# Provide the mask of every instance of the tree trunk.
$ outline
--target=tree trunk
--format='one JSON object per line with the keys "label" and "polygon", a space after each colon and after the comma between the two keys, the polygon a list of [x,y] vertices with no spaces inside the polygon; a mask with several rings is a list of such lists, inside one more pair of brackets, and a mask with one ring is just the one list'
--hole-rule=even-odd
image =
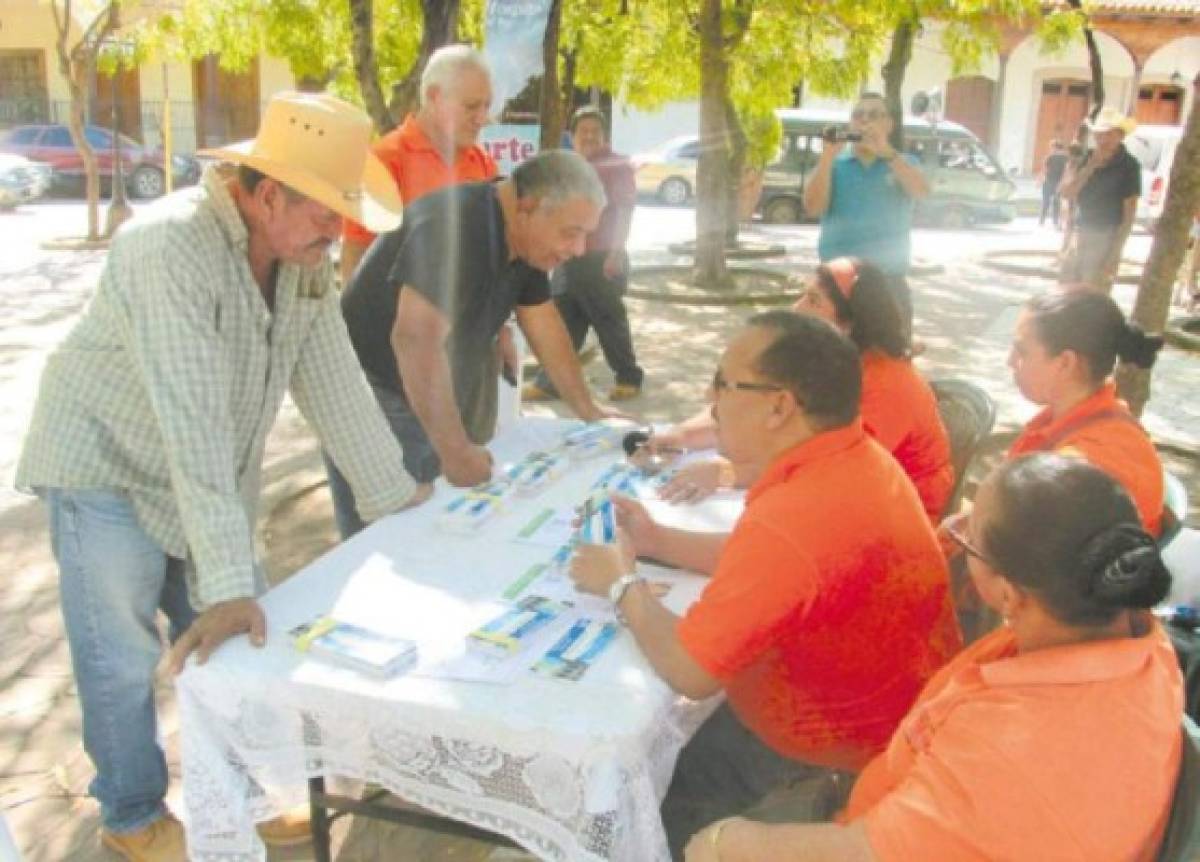
{"label": "tree trunk", "polygon": [[696,214],[697,238],[696,243],[694,281],[700,287],[724,289],[732,285],[726,266],[725,249],[728,189],[731,184],[725,108],[728,98],[728,63],[722,29],[721,0],[702,0],[699,24],[701,79],[700,130],[700,155],[697,169]]}
{"label": "tree trunk", "polygon": [[396,125],[380,86],[373,42],[373,0],[348,0],[352,35],[352,49],[354,68],[366,110],[371,117],[377,131],[382,134],[391,130]]}
{"label": "tree trunk", "polygon": [[539,98],[540,150],[559,149],[564,123],[558,73],[558,51],[561,23],[563,0],[552,0],[547,16],[543,42],[543,71]]}
{"label": "tree trunk", "polygon": [[[1157,224],[1149,259],[1143,272],[1131,319],[1148,332],[1161,332],[1166,327],[1173,287],[1187,247],[1189,230],[1194,216],[1200,206],[1200,107],[1193,106],[1185,131],[1177,149],[1171,173],[1169,187],[1162,214]],[[1122,363],[1117,374],[1118,390],[1136,415],[1140,416],[1150,396],[1150,371]]]}
{"label": "tree trunk", "polygon": [[456,42],[461,0],[421,0],[423,16],[423,29],[421,46],[416,59],[402,80],[394,86],[390,106],[392,116],[401,118],[417,110],[421,100],[420,79],[431,56],[437,49]]}
{"label": "tree trunk", "polygon": [[902,88],[907,68],[911,60],[918,22],[912,19],[904,19],[896,26],[892,38],[888,60],[882,68],[882,74],[885,86],[885,101],[893,122],[893,129],[888,143],[897,151],[904,151],[904,108],[902,100]]}
{"label": "tree trunk", "polygon": [[[1089,20],[1085,17],[1082,31],[1088,56],[1091,79],[1091,91],[1092,107],[1089,113],[1089,118],[1094,120],[1103,106],[1105,99],[1105,93],[1101,55]],[[1083,14],[1082,0],[1068,0],[1068,5],[1073,9]]]}
{"label": "tree trunk", "polygon": [[100,224],[99,205],[100,183],[96,157],[84,134],[86,105],[88,88],[94,74],[97,47],[114,27],[113,4],[101,9],[75,45],[68,48],[70,29],[72,23],[71,0],[62,0],[61,9],[58,0],[52,0],[51,9],[56,31],[56,51],[62,76],[67,81],[71,102],[67,128],[74,144],[81,157],[85,176],[85,190],[87,203],[88,241],[100,240]]}
{"label": "tree trunk", "polygon": [[[563,75],[560,87],[561,96],[560,113],[564,126],[568,125],[575,108],[575,87],[579,50],[578,41],[572,49],[563,53]],[[611,140],[611,118],[609,118],[609,127],[605,129],[606,137]]]}
{"label": "tree trunk", "polygon": [[86,121],[85,113],[87,82],[91,74],[91,64],[85,58],[77,56],[71,63],[71,74],[67,81],[71,98],[67,125],[73,144],[80,155],[84,172],[87,219],[87,241],[97,241],[100,237],[100,218],[99,211],[100,181],[96,156],[84,133]]}
{"label": "tree trunk", "polygon": [[747,140],[732,100],[727,95],[724,104],[724,114],[729,143],[729,159],[728,182],[725,200],[725,211],[726,227],[725,242],[729,249],[737,246],[740,223],[740,194],[746,163]]}

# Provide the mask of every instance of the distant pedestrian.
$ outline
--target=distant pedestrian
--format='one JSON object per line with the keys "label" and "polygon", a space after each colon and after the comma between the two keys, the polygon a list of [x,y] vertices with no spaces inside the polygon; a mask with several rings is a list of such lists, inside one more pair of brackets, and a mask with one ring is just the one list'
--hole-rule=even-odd
{"label": "distant pedestrian", "polygon": [[928,195],[930,187],[915,158],[897,152],[888,142],[895,124],[881,95],[863,92],[850,115],[849,132],[857,138],[848,150],[843,139],[825,139],[818,164],[804,192],[804,204],[808,215],[821,217],[818,253],[822,263],[841,257],[858,257],[877,265],[885,274],[905,317],[907,334],[912,332],[913,304],[906,277],[910,264],[910,235],[913,201]]}
{"label": "distant pedestrian", "polygon": [[1061,279],[1064,283],[1086,282],[1094,289],[1109,293],[1116,277],[1125,243],[1133,224],[1141,191],[1141,169],[1139,164],[1123,145],[1124,137],[1136,127],[1136,122],[1114,109],[1104,108],[1090,126],[1097,145],[1077,173],[1061,186],[1061,195],[1077,204],[1076,230],[1063,265]]}
{"label": "distant pedestrian", "polygon": [[[628,260],[625,248],[636,200],[634,169],[628,157],[612,152],[607,140],[604,115],[596,108],[588,106],[575,111],[570,124],[572,147],[592,165],[604,186],[607,202],[598,226],[588,237],[584,255],[567,261],[555,270],[552,281],[557,309],[570,335],[576,351],[580,350],[590,327],[595,330],[602,352],[615,377],[615,383],[608,396],[613,401],[629,400],[640,394],[644,374],[635,357],[630,326],[623,298],[627,286]],[[559,397],[544,369],[524,390],[523,399],[533,401],[553,400]]]}
{"label": "distant pedestrian", "polygon": [[1051,215],[1052,224],[1057,230],[1060,226],[1060,199],[1059,190],[1067,164],[1068,158],[1065,146],[1060,140],[1054,139],[1051,143],[1051,152],[1044,161],[1042,169],[1042,206],[1038,225],[1043,226],[1048,213]]}

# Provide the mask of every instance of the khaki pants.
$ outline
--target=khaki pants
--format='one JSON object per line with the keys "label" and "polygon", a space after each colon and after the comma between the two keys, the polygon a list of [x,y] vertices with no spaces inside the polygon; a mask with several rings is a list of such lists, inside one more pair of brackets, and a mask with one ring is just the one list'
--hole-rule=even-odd
{"label": "khaki pants", "polygon": [[[1095,289],[1110,293],[1113,285],[1113,279],[1107,271],[1106,264],[1113,253],[1118,235],[1118,227],[1104,228],[1077,227],[1063,264],[1060,279],[1063,284],[1086,283]],[[1115,250],[1119,257],[1120,250]]]}

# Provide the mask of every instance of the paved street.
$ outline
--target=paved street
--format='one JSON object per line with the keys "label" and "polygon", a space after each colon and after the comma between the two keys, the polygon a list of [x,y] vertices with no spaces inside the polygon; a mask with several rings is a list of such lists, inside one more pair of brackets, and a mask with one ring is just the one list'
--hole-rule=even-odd
{"label": "paved street", "polygon": [[[115,859],[98,847],[96,808],[85,795],[90,769],[80,747],[77,704],[57,607],[56,581],[40,506],[11,490],[12,471],[44,358],[66,332],[94,290],[104,252],[44,251],[40,241],[83,232],[83,207],[76,202],[54,201],[0,214],[0,405],[0,549],[9,571],[0,586],[0,803],[28,861]],[[1004,360],[1019,304],[1050,284],[1038,278],[1000,273],[982,265],[981,254],[996,249],[1054,249],[1059,236],[1024,219],[1003,227],[966,231],[919,230],[915,235],[915,254],[942,270],[913,280],[919,335],[929,348],[918,363],[930,377],[964,377],[983,385],[998,402],[1001,426],[1011,429],[1033,412],[1012,386]],[[747,306],[700,306],[629,300],[636,346],[648,376],[643,395],[628,408],[654,421],[680,418],[698,407],[725,337],[755,309]],[[334,542],[331,511],[314,439],[293,407],[287,405],[269,441],[260,537],[272,579],[282,579]],[[1167,348],[1154,373],[1154,394],[1144,421],[1153,434],[1175,454],[1200,448],[1200,357]],[[476,844],[442,844],[410,831],[353,824],[339,860],[384,858],[485,859],[491,850]],[[635,264],[673,262],[665,245],[694,235],[692,210],[645,206],[638,208],[631,251]],[[785,244],[787,257],[754,264],[803,274],[815,260],[816,229],[811,226],[754,226],[743,236]],[[170,686],[161,687],[165,734],[176,771]],[[600,359],[587,366],[588,376],[598,391],[606,391],[612,379]],[[1171,465],[1186,474],[1197,502],[1197,464],[1175,459]],[[1148,236],[1134,236],[1126,256],[1143,260],[1150,245]],[[1117,298],[1128,307],[1134,288],[1118,287]],[[305,859],[304,850],[277,858]],[[177,781],[171,798],[178,808]]]}

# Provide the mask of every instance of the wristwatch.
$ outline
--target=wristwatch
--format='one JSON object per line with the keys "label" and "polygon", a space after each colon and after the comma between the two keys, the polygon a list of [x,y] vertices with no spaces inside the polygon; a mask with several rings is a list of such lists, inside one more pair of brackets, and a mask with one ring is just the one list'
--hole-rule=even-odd
{"label": "wristwatch", "polygon": [[608,594],[609,599],[612,604],[617,617],[623,623],[625,623],[625,619],[620,609],[620,603],[626,593],[631,586],[643,580],[641,576],[635,573],[630,573],[622,576],[615,581],[610,587]]}

